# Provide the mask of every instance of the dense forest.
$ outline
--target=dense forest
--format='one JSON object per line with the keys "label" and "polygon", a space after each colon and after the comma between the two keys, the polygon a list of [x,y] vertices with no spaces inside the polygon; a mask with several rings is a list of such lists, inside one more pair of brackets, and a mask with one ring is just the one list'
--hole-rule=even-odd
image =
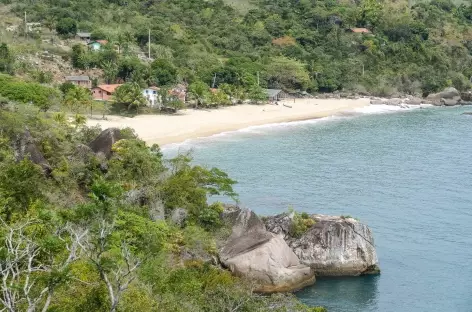
{"label": "dense forest", "polygon": [[[76,68],[101,67],[104,71],[104,82],[133,81],[143,85],[171,85],[180,82],[194,84],[193,89],[201,89],[202,84],[219,88],[230,95],[246,92],[256,98],[260,95],[259,87],[280,88],[290,91],[303,90],[313,93],[343,90],[381,95],[409,94],[426,95],[448,86],[463,90],[470,88],[472,37],[472,7],[447,0],[434,0],[429,2],[358,0],[272,0],[234,1],[210,0],[35,0],[1,0],[20,17],[27,10],[29,20],[40,22],[55,30],[64,38],[73,36],[77,31],[92,32],[92,39],[107,39],[113,47],[97,53],[90,53],[78,45],[72,51],[71,60]],[[147,55],[149,30],[151,37],[151,64],[144,62],[137,57],[139,53]]]}
{"label": "dense forest", "polygon": [[[217,241],[230,234],[219,216],[223,208],[220,203],[207,204],[207,196],[219,194],[237,198],[232,188],[235,182],[220,170],[191,165],[189,155],[181,155],[173,159],[163,159],[158,146],[148,147],[128,129],[113,131],[117,142],[111,146],[99,141],[103,152],[96,154],[91,149],[101,129],[84,127],[83,120],[76,120],[72,125],[59,113],[42,113],[38,108],[4,103],[0,111],[0,266],[0,309],[7,311],[208,311],[324,311],[324,308],[307,308],[291,295],[260,296],[253,293],[254,284],[235,277],[219,266],[217,260]],[[176,209],[184,209],[188,216],[177,221],[172,215]]]}

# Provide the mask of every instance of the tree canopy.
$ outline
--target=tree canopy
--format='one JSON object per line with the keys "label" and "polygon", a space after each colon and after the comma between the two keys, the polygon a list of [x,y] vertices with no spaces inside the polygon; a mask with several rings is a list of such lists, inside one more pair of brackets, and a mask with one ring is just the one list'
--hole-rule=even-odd
{"label": "tree canopy", "polygon": [[[389,93],[428,94],[450,85],[462,90],[470,87],[469,79],[472,75],[471,56],[472,10],[470,6],[447,1],[422,2],[412,5],[411,1],[363,0],[359,1],[279,0],[260,0],[238,3],[236,7],[224,1],[198,1],[192,0],[144,1],[76,0],[59,2],[42,0],[34,1],[18,0],[11,9],[21,15],[27,9],[31,20],[53,20],[60,34],[69,35],[75,33],[74,22],[81,31],[90,31],[97,38],[109,40],[113,45],[96,52],[73,48],[72,63],[77,68],[102,67],[106,73],[104,79],[110,83],[127,81],[160,86],[183,82],[190,84],[202,82],[211,87],[227,84],[240,87],[246,94],[255,86],[314,92],[329,92],[341,90],[381,93],[389,86]],[[142,58],[147,57],[149,47],[154,63],[142,62]],[[148,30],[151,34],[150,47],[148,41]]]}

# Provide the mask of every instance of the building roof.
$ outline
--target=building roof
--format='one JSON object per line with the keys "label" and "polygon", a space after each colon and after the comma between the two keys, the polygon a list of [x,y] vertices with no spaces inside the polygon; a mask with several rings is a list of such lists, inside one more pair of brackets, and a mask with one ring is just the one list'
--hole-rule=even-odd
{"label": "building roof", "polygon": [[281,92],[283,91],[279,89],[266,89],[266,94],[267,92],[268,97],[275,97]]}
{"label": "building roof", "polygon": [[67,76],[65,77],[66,81],[90,81],[89,76]]}
{"label": "building roof", "polygon": [[90,45],[96,43],[98,43],[102,45],[105,45],[109,42],[106,40],[94,40],[96,41],[92,41],[89,43],[87,44]]}
{"label": "building roof", "polygon": [[79,32],[78,31],[77,36],[83,38],[91,37],[91,33],[83,32]]}
{"label": "building roof", "polygon": [[117,88],[123,84],[104,84],[102,85],[98,85],[97,87],[105,91],[110,93],[114,93],[116,89]]}
{"label": "building roof", "polygon": [[349,29],[351,32],[358,33],[371,33],[371,31],[366,28],[351,28]]}

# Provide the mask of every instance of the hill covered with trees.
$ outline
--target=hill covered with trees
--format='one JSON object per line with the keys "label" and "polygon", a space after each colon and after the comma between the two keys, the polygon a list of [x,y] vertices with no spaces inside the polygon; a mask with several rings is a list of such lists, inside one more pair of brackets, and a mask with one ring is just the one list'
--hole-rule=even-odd
{"label": "hill covered with trees", "polygon": [[[169,85],[182,82],[218,87],[228,93],[260,93],[258,87],[281,88],[288,90],[306,90],[310,92],[330,92],[341,90],[381,95],[406,94],[426,95],[448,86],[463,90],[470,88],[472,37],[472,7],[465,5],[457,5],[449,0],[435,0],[428,2],[361,0],[357,1],[279,0],[229,1],[215,0],[75,0],[67,1],[45,0],[32,1],[22,0],[14,1],[2,0],[12,12],[20,16],[26,11],[30,21],[41,22],[64,38],[73,36],[78,31],[92,32],[92,39],[107,39],[111,47],[98,53],[91,53],[81,46],[75,47],[70,57],[75,68],[101,67],[105,74],[100,78],[107,82],[132,81],[145,85]],[[138,55],[147,55],[149,31],[151,36],[151,63],[141,60]]]}

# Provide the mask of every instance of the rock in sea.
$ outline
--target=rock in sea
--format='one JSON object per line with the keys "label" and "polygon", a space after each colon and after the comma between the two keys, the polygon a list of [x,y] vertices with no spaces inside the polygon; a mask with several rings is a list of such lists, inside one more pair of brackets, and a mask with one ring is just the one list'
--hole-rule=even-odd
{"label": "rock in sea", "polygon": [[298,290],[315,282],[315,276],[313,270],[308,266],[301,264],[298,258],[284,240],[283,238],[267,231],[264,224],[255,213],[247,209],[241,209],[233,206],[226,209],[223,215],[223,220],[233,229],[230,237],[221,244],[219,254],[220,261],[226,267],[235,275],[249,279],[257,283],[255,291],[262,293],[287,292]]}
{"label": "rock in sea", "polygon": [[311,267],[317,276],[355,276],[367,274],[376,274],[380,272],[372,232],[367,226],[352,218],[320,215],[314,215],[308,216],[316,222],[308,230],[299,237],[293,237],[290,233],[290,228],[292,223],[293,215],[287,214],[282,214],[275,216],[266,218],[265,223],[268,231],[278,235],[282,235],[287,243],[303,264]]}

